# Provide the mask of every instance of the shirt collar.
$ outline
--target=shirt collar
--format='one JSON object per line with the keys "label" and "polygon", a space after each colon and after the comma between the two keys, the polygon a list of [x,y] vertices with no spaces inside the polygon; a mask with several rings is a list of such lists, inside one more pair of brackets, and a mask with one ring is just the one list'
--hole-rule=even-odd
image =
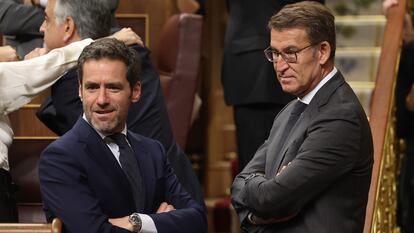
{"label": "shirt collar", "polygon": [[[106,136],[110,136],[109,135],[105,135],[100,132],[94,128],[92,124],[87,120],[85,113],[83,113],[82,118],[95,130],[102,139],[105,139]],[[125,126],[121,132],[123,134],[126,136],[127,134],[127,127],[125,124]]]}
{"label": "shirt collar", "polygon": [[337,70],[335,66],[332,71],[319,82],[316,87],[302,98],[299,98],[298,96],[298,100],[306,104],[309,104],[313,98],[319,90],[324,85],[337,73]]}

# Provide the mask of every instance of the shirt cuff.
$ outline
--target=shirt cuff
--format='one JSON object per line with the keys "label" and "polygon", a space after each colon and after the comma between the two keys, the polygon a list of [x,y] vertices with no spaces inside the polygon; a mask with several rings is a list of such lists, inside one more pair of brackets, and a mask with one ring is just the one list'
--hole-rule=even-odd
{"label": "shirt cuff", "polygon": [[142,227],[140,231],[140,233],[157,233],[157,230],[155,224],[153,220],[149,215],[143,214],[139,214],[140,217],[142,222]]}

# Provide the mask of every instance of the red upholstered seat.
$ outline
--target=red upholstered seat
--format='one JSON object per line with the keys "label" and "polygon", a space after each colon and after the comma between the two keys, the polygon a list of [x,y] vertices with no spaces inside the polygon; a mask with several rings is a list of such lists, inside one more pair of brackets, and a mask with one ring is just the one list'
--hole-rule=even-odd
{"label": "red upholstered seat", "polygon": [[167,110],[170,120],[173,132],[177,141],[181,148],[185,148],[188,132],[191,126],[191,119],[195,95],[199,76],[199,72],[201,53],[202,29],[202,16],[191,14],[177,14],[169,18],[162,29],[159,41],[158,53],[156,58],[158,67],[160,74],[161,83],[164,94]]}

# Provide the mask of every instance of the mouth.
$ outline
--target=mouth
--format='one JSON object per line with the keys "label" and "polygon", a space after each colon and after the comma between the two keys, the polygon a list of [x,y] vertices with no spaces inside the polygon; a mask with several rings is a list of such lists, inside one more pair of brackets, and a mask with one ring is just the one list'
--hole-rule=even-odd
{"label": "mouth", "polygon": [[110,109],[112,110],[97,110],[93,111],[93,112],[99,120],[104,120],[110,117],[113,112],[114,114],[115,110]]}
{"label": "mouth", "polygon": [[280,76],[278,77],[280,82],[282,82],[280,83],[289,82],[295,78],[292,76]]}

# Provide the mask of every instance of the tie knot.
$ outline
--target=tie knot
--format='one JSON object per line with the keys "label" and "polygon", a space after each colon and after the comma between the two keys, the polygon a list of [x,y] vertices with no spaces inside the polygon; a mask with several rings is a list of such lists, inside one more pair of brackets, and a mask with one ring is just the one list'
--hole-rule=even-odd
{"label": "tie knot", "polygon": [[294,104],[293,108],[291,112],[292,115],[299,115],[304,111],[307,106],[308,105],[298,100],[294,103]]}
{"label": "tie knot", "polygon": [[121,147],[124,146],[129,146],[129,145],[124,134],[120,133],[116,133],[116,134],[109,135],[108,137],[112,139],[117,145]]}

